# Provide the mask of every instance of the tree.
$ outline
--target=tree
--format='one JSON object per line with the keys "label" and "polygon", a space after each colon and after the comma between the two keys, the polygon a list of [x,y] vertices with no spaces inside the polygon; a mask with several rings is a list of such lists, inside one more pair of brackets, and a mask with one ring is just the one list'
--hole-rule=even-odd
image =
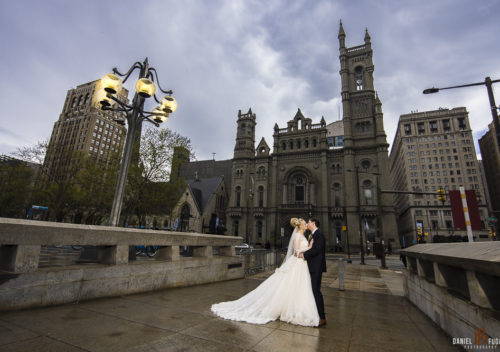
{"label": "tree", "polygon": [[175,147],[181,146],[189,150],[192,156],[191,143],[189,139],[178,134],[166,128],[160,129],[155,129],[151,128],[146,130],[140,140],[138,163],[132,163],[129,171],[127,189],[124,210],[125,215],[135,215],[139,219],[140,225],[144,225],[146,215],[155,215],[170,214],[170,213],[183,189],[182,181],[170,182],[169,183],[174,151]]}
{"label": "tree", "polygon": [[26,163],[13,161],[0,162],[0,216],[5,217],[24,217],[28,199],[31,188],[31,183],[33,172]]}

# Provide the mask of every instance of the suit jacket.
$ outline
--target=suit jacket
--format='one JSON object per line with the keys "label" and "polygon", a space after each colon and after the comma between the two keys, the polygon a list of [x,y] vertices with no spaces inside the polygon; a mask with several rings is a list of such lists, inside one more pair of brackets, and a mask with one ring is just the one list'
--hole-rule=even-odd
{"label": "suit jacket", "polygon": [[303,256],[307,261],[309,270],[311,273],[316,272],[326,272],[325,245],[325,240],[324,236],[318,228],[313,235],[314,242],[312,248],[305,252],[304,252]]}

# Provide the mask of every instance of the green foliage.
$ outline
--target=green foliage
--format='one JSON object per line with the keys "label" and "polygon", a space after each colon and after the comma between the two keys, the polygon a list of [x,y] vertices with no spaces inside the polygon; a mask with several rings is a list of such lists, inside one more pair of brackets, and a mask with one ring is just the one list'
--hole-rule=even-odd
{"label": "green foliage", "polygon": [[[32,204],[47,206],[49,210],[47,219],[54,221],[71,221],[76,223],[101,224],[109,216],[115,191],[120,162],[120,155],[116,154],[110,156],[108,163],[100,162],[93,157],[79,151],[66,151],[61,164],[49,169],[43,166],[37,180],[30,185],[31,177],[29,168],[23,162],[14,168],[3,164],[0,173],[0,216],[23,216],[26,207]],[[123,208],[122,221],[129,215],[134,215],[139,219],[140,225],[144,225],[145,217],[151,215],[168,215],[185,187],[184,181],[176,179],[171,181],[170,177],[174,148],[178,146],[184,147],[191,152],[190,140],[166,128],[160,129],[153,128],[145,130],[140,142],[139,153],[132,161],[129,171]],[[21,148],[14,154],[18,159],[42,164],[48,149],[48,141],[41,141],[32,146]]]}
{"label": "green foliage", "polygon": [[160,129],[153,128],[145,131],[141,138],[138,162],[131,164],[128,176],[128,180],[125,201],[123,209],[122,220],[127,216],[123,215],[134,215],[139,219],[140,225],[144,225],[144,218],[149,215],[163,215],[170,214],[185,186],[184,180],[170,180],[170,173],[173,159],[174,147],[181,146],[191,151],[191,147],[190,140],[166,128]]}
{"label": "green foliage", "polygon": [[31,190],[31,182],[33,174],[32,170],[23,162],[14,163],[4,162],[0,164],[0,217],[24,217],[27,204],[28,197]]}

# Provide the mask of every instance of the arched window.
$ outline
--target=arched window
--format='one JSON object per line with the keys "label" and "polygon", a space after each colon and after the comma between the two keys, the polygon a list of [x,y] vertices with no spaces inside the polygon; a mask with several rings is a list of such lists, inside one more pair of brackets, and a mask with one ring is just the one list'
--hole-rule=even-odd
{"label": "arched window", "polygon": [[305,199],[305,189],[304,180],[301,176],[297,176],[295,179],[295,202],[298,203],[303,203]]}
{"label": "arched window", "polygon": [[81,95],[80,94],[78,101],[78,106],[80,106],[81,105],[83,100],[83,96]]}
{"label": "arched window", "polygon": [[357,66],[355,69],[354,78],[357,92],[364,89],[363,68],[361,66]]}
{"label": "arched window", "polygon": [[341,186],[339,183],[335,183],[333,187],[333,196],[334,206],[336,207],[340,207],[341,205]]}
{"label": "arched window", "polygon": [[304,147],[307,148],[309,147],[309,140],[307,139],[305,139],[304,143]]}
{"label": "arched window", "polygon": [[363,160],[361,163],[361,167],[363,171],[368,171],[370,168],[371,164],[369,160]]}
{"label": "arched window", "polygon": [[262,238],[263,228],[263,222],[259,220],[256,225],[257,230],[257,234],[258,238]]}
{"label": "arched window", "polygon": [[87,93],[84,100],[84,104],[87,104],[89,100],[90,95],[91,94]]}
{"label": "arched window", "polygon": [[289,143],[289,147],[292,151],[293,147],[293,141],[290,141]]}
{"label": "arched window", "polygon": [[286,150],[286,144],[284,141],[282,144],[282,149],[283,151]]}
{"label": "arched window", "polygon": [[297,140],[297,149],[301,149],[301,141],[299,140]]}
{"label": "arched window", "polygon": [[372,182],[368,180],[367,180],[363,182],[363,193],[366,205],[372,205],[373,203],[373,197],[372,186]]}
{"label": "arched window", "polygon": [[263,207],[264,199],[264,188],[263,186],[259,186],[258,189],[258,207]]}
{"label": "arched window", "polygon": [[314,149],[317,145],[317,141],[315,137],[312,141],[312,147],[314,147]]}
{"label": "arched window", "polygon": [[233,223],[233,234],[234,236],[238,236],[239,234],[239,222],[238,220],[234,220]]}
{"label": "arched window", "polygon": [[265,176],[266,172],[266,170],[264,166],[262,166],[258,168],[257,175],[261,176]]}
{"label": "arched window", "polygon": [[241,126],[241,132],[243,135],[246,134],[246,125],[243,123]]}
{"label": "arched window", "polygon": [[236,207],[240,207],[241,205],[241,187],[239,186],[237,186],[235,190],[236,202]]}
{"label": "arched window", "polygon": [[189,224],[190,212],[190,208],[188,204],[184,204],[181,210],[180,219],[180,229],[178,229],[182,232],[187,231],[189,231]]}
{"label": "arched window", "polygon": [[75,107],[76,103],[76,98],[75,96],[72,100],[71,106],[72,108]]}

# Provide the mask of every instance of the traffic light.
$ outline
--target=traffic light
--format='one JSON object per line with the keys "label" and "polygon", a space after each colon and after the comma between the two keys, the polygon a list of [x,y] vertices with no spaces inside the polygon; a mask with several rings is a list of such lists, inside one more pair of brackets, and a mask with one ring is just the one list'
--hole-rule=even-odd
{"label": "traffic light", "polygon": [[444,203],[446,201],[446,197],[445,190],[442,188],[438,189],[437,192],[438,200],[440,200]]}

